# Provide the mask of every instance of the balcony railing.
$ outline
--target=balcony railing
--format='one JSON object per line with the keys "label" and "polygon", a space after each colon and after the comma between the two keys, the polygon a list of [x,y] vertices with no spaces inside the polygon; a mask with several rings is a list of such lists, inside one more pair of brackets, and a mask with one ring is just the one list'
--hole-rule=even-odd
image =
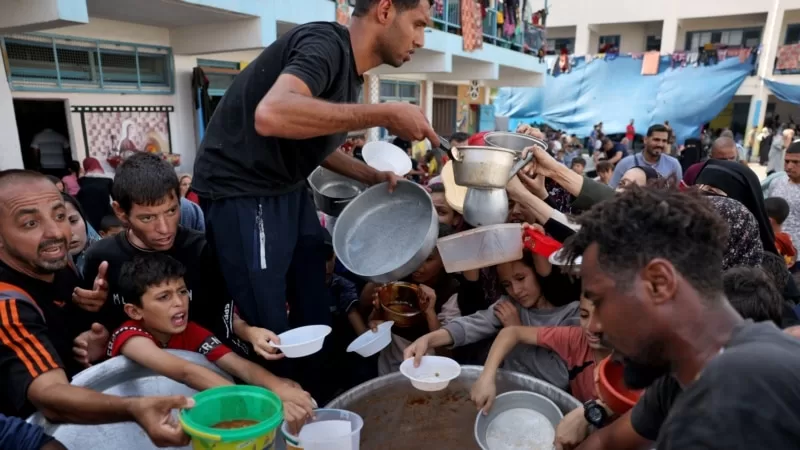
{"label": "balcony railing", "polygon": [[[485,43],[517,51],[535,53],[541,48],[545,41],[544,28],[535,27],[529,23],[525,22],[521,32],[517,32],[512,36],[505,36],[497,22],[498,11],[494,9],[487,9],[483,22],[483,39]],[[443,6],[440,11],[436,6],[432,7],[432,28],[453,34],[461,35],[461,15],[460,0],[443,0]],[[355,1],[350,0],[351,7]]]}

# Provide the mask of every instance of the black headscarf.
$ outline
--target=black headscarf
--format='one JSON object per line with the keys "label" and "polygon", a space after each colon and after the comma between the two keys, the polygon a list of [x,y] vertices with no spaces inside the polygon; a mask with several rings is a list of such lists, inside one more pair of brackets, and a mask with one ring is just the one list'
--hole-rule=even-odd
{"label": "black headscarf", "polygon": [[696,180],[695,185],[707,185],[722,190],[727,196],[740,202],[751,212],[758,222],[760,236],[764,250],[778,254],[775,244],[775,237],[765,209],[762,190],[757,175],[749,168],[738,162],[712,159],[705,162]]}

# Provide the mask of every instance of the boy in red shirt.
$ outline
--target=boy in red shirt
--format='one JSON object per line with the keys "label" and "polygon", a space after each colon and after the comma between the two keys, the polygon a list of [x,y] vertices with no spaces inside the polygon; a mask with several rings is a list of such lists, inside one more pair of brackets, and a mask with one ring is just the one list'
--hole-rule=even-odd
{"label": "boy in red shirt", "polygon": [[299,423],[312,414],[314,400],[294,382],[277,377],[258,365],[237,355],[210,332],[197,324],[188,321],[189,292],[184,281],[185,268],[180,262],[164,254],[157,252],[138,257],[122,266],[119,286],[128,301],[124,307],[125,313],[132,319],[125,322],[112,334],[107,351],[109,357],[123,355],[159,374],[185,384],[199,391],[213,387],[233,384],[225,378],[211,370],[187,361],[164,350],[166,349],[185,350],[200,353],[227,373],[250,384],[262,386],[271,390],[280,397],[283,403],[286,420]]}
{"label": "boy in red shirt", "polygon": [[765,200],[765,209],[771,223],[775,237],[775,244],[779,253],[786,261],[787,267],[791,268],[795,263],[797,259],[797,252],[790,235],[782,231],[782,225],[788,217],[790,212],[790,206],[786,200],[780,197],[770,197]]}

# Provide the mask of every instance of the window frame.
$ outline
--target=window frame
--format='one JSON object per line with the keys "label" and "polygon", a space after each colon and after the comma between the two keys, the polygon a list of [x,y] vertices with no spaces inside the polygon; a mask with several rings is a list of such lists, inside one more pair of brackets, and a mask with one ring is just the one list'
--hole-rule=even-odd
{"label": "window frame", "polygon": [[[726,28],[716,29],[695,30],[686,32],[684,49],[687,51],[697,51],[705,44],[701,44],[696,48],[692,48],[692,40],[695,34],[710,33],[713,40],[713,35],[719,33],[721,38],[723,33],[741,32],[742,36],[742,41],[739,45],[723,44],[730,47],[737,48],[751,48],[745,45],[745,34],[748,32],[758,31],[759,35],[759,40],[758,44],[761,44],[763,37],[763,27],[753,26],[755,27]],[[721,44],[721,42],[716,42],[718,43],[710,42],[716,44]]]}

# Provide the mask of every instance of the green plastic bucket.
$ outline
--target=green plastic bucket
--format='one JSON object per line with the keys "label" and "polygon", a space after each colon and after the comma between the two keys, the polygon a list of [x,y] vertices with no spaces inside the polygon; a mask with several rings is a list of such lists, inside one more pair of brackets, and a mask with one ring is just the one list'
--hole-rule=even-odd
{"label": "green plastic bucket", "polygon": [[[213,388],[194,395],[195,405],[192,409],[182,410],[179,415],[179,421],[185,432],[192,437],[192,446],[194,450],[272,450],[277,429],[283,420],[283,409],[281,400],[269,390],[255,386],[234,385]],[[241,428],[227,429],[213,428],[219,423],[236,420],[251,420],[259,423]]]}

